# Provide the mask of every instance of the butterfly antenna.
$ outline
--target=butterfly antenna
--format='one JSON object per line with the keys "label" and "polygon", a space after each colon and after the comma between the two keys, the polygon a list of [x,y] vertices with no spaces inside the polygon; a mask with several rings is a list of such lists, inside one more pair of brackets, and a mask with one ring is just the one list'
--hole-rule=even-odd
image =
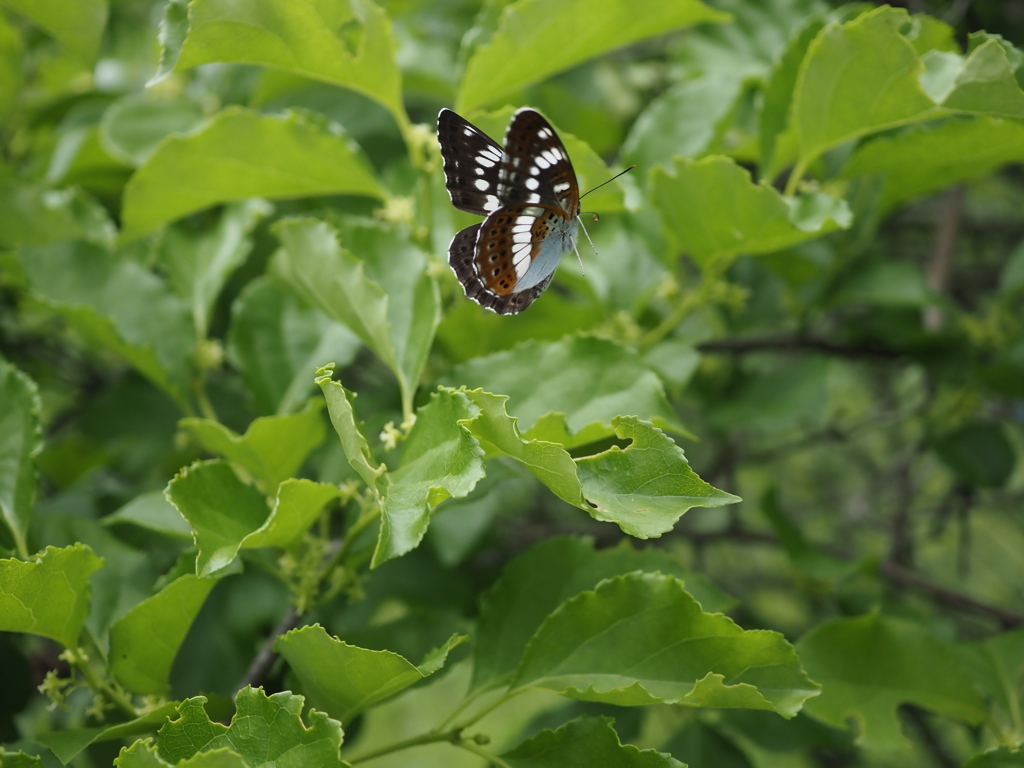
{"label": "butterfly antenna", "polygon": [[592,192],[607,184],[623,175],[636,167],[635,165],[632,165],[627,168],[606,181],[587,191],[587,192],[580,196],[581,199]]}
{"label": "butterfly antenna", "polygon": [[[579,223],[583,230],[587,239],[590,244],[595,255],[600,255],[599,254],[591,239],[587,230],[581,219],[580,218]],[[580,258],[581,270],[583,269],[582,261]],[[579,254],[577,249],[577,255],[579,260]]]}

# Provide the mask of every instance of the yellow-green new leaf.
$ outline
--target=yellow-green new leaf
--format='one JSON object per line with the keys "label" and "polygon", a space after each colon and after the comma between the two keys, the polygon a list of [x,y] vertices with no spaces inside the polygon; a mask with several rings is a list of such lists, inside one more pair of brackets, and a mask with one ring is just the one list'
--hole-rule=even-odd
{"label": "yellow-green new leaf", "polygon": [[44,552],[28,562],[11,559],[0,560],[0,631],[16,632],[40,635],[57,641],[66,648],[75,648],[90,607],[90,575],[102,566],[103,560],[96,556],[85,544],[78,543],[66,548],[47,547]]}
{"label": "yellow-green new leaf", "polygon": [[186,136],[171,136],[163,140],[125,186],[123,215],[124,223],[123,238],[132,239],[146,234],[169,222],[212,205],[254,197],[285,199],[332,194],[363,195],[382,199],[385,194],[364,154],[348,138],[322,121],[296,112],[282,116],[262,115],[233,106],[220,112],[203,127]]}
{"label": "yellow-green new leaf", "polygon": [[694,0],[676,0],[670,3],[646,0],[623,3],[616,0],[565,0],[555,3],[538,0],[518,0],[505,7],[493,36],[470,55],[457,100],[459,111],[466,111],[499,101],[516,91],[591,58],[645,39],[706,22],[724,22],[732,17]]}

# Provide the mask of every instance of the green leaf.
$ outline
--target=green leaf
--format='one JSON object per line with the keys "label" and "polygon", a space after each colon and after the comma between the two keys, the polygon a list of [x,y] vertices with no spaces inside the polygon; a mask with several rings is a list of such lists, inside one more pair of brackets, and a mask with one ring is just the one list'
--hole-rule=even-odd
{"label": "green leaf", "polygon": [[828,24],[809,46],[796,83],[790,116],[802,167],[828,149],[854,138],[936,115],[936,104],[923,89],[919,80],[925,69],[912,44],[900,31],[910,23],[906,10],[883,7],[868,12],[849,22]]}
{"label": "green leaf", "polygon": [[96,201],[80,190],[51,190],[25,183],[0,171],[0,245],[12,248],[46,244],[68,239],[81,238],[108,245],[114,241],[115,229],[105,209]]}
{"label": "green leaf", "polygon": [[1024,126],[1017,122],[992,118],[981,117],[972,119],[950,119],[935,125],[916,126],[900,134],[877,138],[858,148],[843,169],[843,177],[850,178],[879,174],[883,180],[883,188],[878,205],[884,211],[889,211],[906,202],[957,184],[983,179],[1007,164],[1024,161]]}
{"label": "green leaf", "polygon": [[665,223],[680,245],[701,267],[742,254],[754,254],[776,251],[850,225],[853,218],[845,201],[819,192],[811,192],[787,198],[765,183],[753,184],[748,171],[726,157],[711,157],[696,161],[677,158],[671,172],[657,166],[651,173],[652,190]]}
{"label": "green leaf", "polygon": [[1,0],[3,5],[23,15],[61,43],[91,62],[97,56],[108,15],[108,0],[80,0],[69,5],[61,0]]}
{"label": "green leaf", "polygon": [[217,223],[214,227],[198,235],[179,227],[168,227],[161,241],[159,252],[160,261],[174,290],[189,303],[198,338],[206,338],[212,313],[215,303],[230,275],[244,262],[252,247],[252,231],[262,219],[271,213],[273,207],[264,201],[257,199],[226,206]]}
{"label": "green leaf", "polygon": [[0,767],[5,768],[43,768],[43,763],[39,757],[20,751],[15,753],[11,752],[5,752],[0,755]]}
{"label": "green leaf", "polygon": [[386,488],[387,479],[386,475],[387,467],[383,464],[377,464],[371,453],[369,446],[356,420],[349,397],[355,397],[354,393],[350,393],[338,382],[331,380],[333,366],[329,365],[318,371],[317,385],[321,388],[327,404],[330,417],[349,463],[381,503],[382,488]]}
{"label": "green leaf", "polygon": [[661,431],[634,417],[613,417],[612,427],[618,437],[633,440],[633,444],[624,451],[615,446],[594,456],[573,460],[561,445],[543,440],[522,438],[514,419],[504,410],[507,397],[494,395],[478,389],[464,393],[480,410],[477,415],[461,422],[481,444],[488,457],[506,455],[521,463],[563,500],[586,511],[597,519],[616,523],[627,533],[645,538],[661,535],[691,506],[718,506],[736,501],[736,497],[713,488],[702,481],[690,469],[682,451]]}
{"label": "green leaf", "polygon": [[10,116],[25,78],[25,73],[22,64],[25,51],[20,35],[5,17],[0,17],[0,120],[6,121]]}
{"label": "green leaf", "polygon": [[362,345],[359,339],[340,323],[330,320],[318,310],[302,305],[294,295],[279,288],[265,278],[258,278],[248,284],[234,305],[227,351],[229,358],[241,374],[259,412],[265,414],[293,412],[306,403],[314,386],[313,373],[326,362],[332,361],[342,368],[352,361]]}
{"label": "green leaf", "polygon": [[730,17],[693,0],[682,0],[669,4],[646,0],[628,5],[605,1],[597,3],[574,0],[553,5],[536,0],[518,0],[504,7],[497,29],[487,42],[476,48],[469,58],[457,98],[458,111],[465,112],[498,101],[527,86],[589,59],[639,41],[701,23],[728,21]]}
{"label": "green leaf", "polygon": [[775,64],[766,82],[758,123],[758,132],[760,148],[760,179],[769,181],[775,178],[782,169],[792,163],[795,158],[797,149],[794,134],[785,132],[792,102],[802,63],[811,44],[825,26],[825,20],[819,15],[811,15],[805,22],[798,34],[794,35]]}
{"label": "green leaf", "polygon": [[196,575],[203,578],[229,566],[237,554],[243,539],[261,527],[267,519],[269,511],[264,496],[255,488],[242,482],[226,462],[217,460],[196,463],[184,469],[167,485],[167,497],[192,527],[198,552],[196,560]]}
{"label": "green leaf", "polygon": [[1021,241],[1014,249],[1005,262],[999,281],[999,294],[1003,297],[1011,297],[1024,291],[1024,241]]}
{"label": "green leaf", "polygon": [[156,727],[164,723],[168,717],[176,712],[177,704],[169,703],[158,707],[135,719],[114,725],[92,728],[76,728],[45,732],[36,734],[35,739],[46,746],[66,765],[88,746],[94,743],[129,738],[140,735],[152,733]]}
{"label": "green leaf", "polygon": [[965,483],[980,488],[999,488],[1007,483],[1017,464],[1017,454],[1002,424],[997,422],[973,421],[936,441],[935,450],[944,463]]}
{"label": "green leaf", "polygon": [[870,261],[856,265],[842,280],[828,300],[835,306],[864,304],[899,307],[924,307],[931,299],[931,293],[920,267],[908,261]]}
{"label": "green leaf", "polygon": [[185,575],[176,579],[155,594],[138,604],[110,627],[110,670],[125,688],[134,693],[146,695],[166,695],[172,665],[179,649],[191,625],[217,580],[213,579],[200,579],[193,575]]}
{"label": "green leaf", "polygon": [[430,675],[442,668],[450,650],[468,638],[463,635],[454,635],[439,648],[429,653],[420,665],[415,665],[396,653],[384,650],[378,651],[356,647],[330,636],[318,623],[288,632],[275,640],[274,649],[284,657],[302,685],[302,690],[309,697],[310,705],[325,711],[343,723],[349,723],[356,715]]}
{"label": "green leaf", "polygon": [[227,749],[220,749],[199,753],[190,758],[171,764],[161,758],[152,738],[137,741],[128,748],[123,748],[114,763],[117,768],[249,768],[246,762],[239,754]]}
{"label": "green leaf", "polygon": [[[629,414],[648,419],[661,428],[689,436],[668,401],[659,378],[636,353],[613,341],[589,336],[571,336],[554,343],[534,341],[522,343],[510,350],[471,360],[454,368],[446,378],[452,384],[506,394],[525,437],[555,442],[571,449],[612,435],[611,422],[616,415]],[[544,381],[544,387],[537,387],[538,381]]]}
{"label": "green leaf", "polygon": [[1019,119],[1024,117],[1024,94],[1014,74],[1021,62],[1012,62],[1000,39],[989,39],[975,48],[958,69],[952,89],[941,102],[944,108],[958,111]]}
{"label": "green leaf", "polygon": [[981,641],[962,644],[956,647],[957,657],[975,684],[977,691],[992,701],[990,721],[1006,740],[1012,739],[1015,729],[1019,727],[1020,696],[1021,684],[1024,680],[1024,628],[1019,628],[1001,633]]}
{"label": "green leaf", "polygon": [[631,416],[612,418],[612,425],[618,438],[633,441],[624,450],[615,445],[601,453],[576,460],[577,470],[591,514],[595,519],[615,523],[627,534],[641,538],[657,537],[670,530],[682,515],[693,506],[715,507],[740,501],[739,497],[716,489],[700,479],[690,467],[683,451],[669,437],[646,421]]}
{"label": "green leaf", "polygon": [[1019,768],[1024,765],[1024,751],[1006,746],[1000,746],[989,750],[973,757],[965,764],[964,768]]}
{"label": "green leaf", "polygon": [[203,707],[207,699],[202,696],[187,699],[178,706],[179,718],[169,722],[160,729],[157,740],[160,756],[173,764],[203,752],[227,748],[242,756],[248,768],[301,768],[305,766],[345,766],[339,755],[342,738],[341,725],[323,713],[311,710],[306,713],[307,727],[302,720],[303,697],[284,691],[267,697],[262,690],[245,687],[236,694],[236,712],[228,727],[211,721]]}
{"label": "green leaf", "polygon": [[191,361],[195,340],[184,303],[170,292],[158,277],[135,261],[87,241],[57,243],[25,249],[25,266],[31,288],[39,300],[62,317],[91,343],[114,352],[128,361],[134,368],[173,398],[183,410],[188,410],[187,391],[192,365]]}
{"label": "green leaf", "polygon": [[332,501],[341,497],[341,493],[337,486],[327,483],[317,483],[307,479],[288,479],[280,484],[271,513],[262,526],[241,540],[242,548],[273,547],[289,548],[296,544],[319,517],[325,506]]}
{"label": "green leaf", "polygon": [[194,0],[188,8],[188,32],[182,44],[175,68],[182,69],[212,62],[233,62],[263,65],[354,90],[374,99],[390,111],[405,135],[409,127],[402,100],[402,85],[390,20],[384,10],[368,0],[313,0],[301,4],[286,0],[256,0],[240,5],[229,0]]}
{"label": "green leaf", "polygon": [[773,485],[764,492],[760,500],[760,509],[772,527],[782,547],[794,566],[813,578],[828,579],[835,579],[852,575],[861,567],[859,563],[832,555],[813,545],[808,541],[800,527],[788,518],[779,501],[777,488]]}
{"label": "green leaf", "polygon": [[686,768],[684,764],[667,754],[651,749],[641,750],[631,745],[623,745],[613,727],[613,719],[605,717],[580,717],[553,731],[544,730],[501,756],[503,764],[516,768],[590,768],[597,766],[604,768]]}
{"label": "green leaf", "polygon": [[221,111],[203,127],[185,136],[169,136],[161,142],[124,188],[123,238],[137,238],[187,214],[218,204],[253,197],[284,199],[331,194],[349,194],[383,198],[385,194],[360,150],[344,135],[309,116],[293,112],[284,116],[259,115],[234,106]]}
{"label": "green leaf", "polygon": [[464,499],[448,499],[440,505],[431,519],[427,537],[442,564],[450,568],[460,564],[474,552],[488,532],[495,519],[503,515],[516,515],[533,502],[537,487],[532,477],[519,467],[509,462],[492,462],[486,468],[487,474]]}
{"label": "green leaf", "polygon": [[251,422],[245,434],[241,436],[218,422],[206,419],[187,418],[180,421],[179,426],[191,433],[205,449],[236,464],[250,474],[265,493],[274,493],[280,483],[296,474],[312,451],[322,443],[326,435],[326,428],[321,415],[322,401],[310,399],[305,410],[299,413],[257,418]]}
{"label": "green leaf", "polygon": [[530,440],[522,438],[516,425],[517,419],[509,416],[506,410],[507,396],[495,395],[477,389],[464,393],[480,411],[477,415],[461,422],[480,443],[488,457],[504,455],[510,457],[523,465],[560,498],[577,507],[584,508],[582,489],[573,460],[561,445],[540,440]]}
{"label": "green leaf", "polygon": [[473,690],[506,683],[518,665],[528,643],[547,616],[568,599],[593,588],[604,579],[636,571],[658,571],[684,580],[692,595],[699,598],[706,612],[715,612],[727,609],[733,601],[697,574],[689,573],[678,560],[665,551],[651,548],[637,551],[626,541],[616,547],[596,550],[591,538],[554,537],[535,545],[504,567],[498,580],[482,598],[473,653]]}
{"label": "green leaf", "polygon": [[705,614],[676,577],[656,574],[634,573],[604,580],[594,589],[567,600],[547,618],[530,641],[511,684],[511,689],[542,688],[582,700],[629,706],[662,702],[704,707],[765,709],[793,718],[807,699],[818,694],[818,686],[807,677],[792,646],[779,633],[763,630],[745,631],[721,614]]}
{"label": "green leaf", "polygon": [[659,165],[669,169],[674,157],[698,158],[706,152],[714,139],[719,122],[726,117],[739,94],[739,83],[733,78],[718,78],[709,76],[675,85],[652,101],[637,118],[623,147],[625,161],[644,169]]}
{"label": "green leaf", "polygon": [[42,447],[40,420],[41,403],[37,385],[26,375],[0,357],[0,517],[12,535],[16,552],[27,558],[26,534],[35,501],[38,481],[33,459]]}
{"label": "green leaf", "polygon": [[183,97],[156,99],[138,94],[129,94],[108,107],[104,112],[99,127],[99,137],[101,145],[115,159],[136,167],[145,162],[162,139],[169,135],[186,133],[197,127],[202,121],[202,110],[193,100]]}
{"label": "green leaf", "polygon": [[90,575],[102,566],[104,561],[83,544],[77,543],[62,549],[50,546],[29,562],[10,559],[0,560],[0,630],[33,634],[51,638],[67,648],[75,648],[90,607]]}
{"label": "green leaf", "polygon": [[950,650],[922,626],[902,619],[871,614],[863,617],[825,621],[811,630],[796,645],[807,672],[822,684],[822,695],[807,704],[807,713],[837,728],[845,728],[847,718],[855,718],[859,727],[858,743],[868,747],[895,749],[908,746],[908,741],[901,733],[896,709],[902,704],[911,703],[942,715],[972,723],[982,722],[987,714],[983,703],[973,689],[972,680],[957,662]]}
{"label": "green leaf", "polygon": [[340,246],[336,232],[324,223],[306,219],[293,219],[278,223],[273,230],[283,244],[275,258],[276,271],[303,300],[349,328],[393,371],[402,391],[404,413],[411,414],[413,393],[421,376],[440,315],[440,309],[436,283],[427,273],[425,255],[405,238],[380,227],[350,227],[342,236],[360,258]]}
{"label": "green leaf", "polygon": [[153,491],[138,496],[100,521],[105,525],[125,523],[132,524],[174,538],[192,540],[192,530],[188,523],[167,499],[163,491]]}
{"label": "green leaf", "polygon": [[442,390],[431,395],[431,400],[417,411],[416,421],[405,442],[400,463],[388,476],[387,490],[383,500],[380,532],[371,567],[407,553],[417,546],[425,534],[433,507],[449,497],[465,497],[483,476],[483,450],[462,422],[475,416],[475,409],[464,393]]}
{"label": "green leaf", "polygon": [[[737,742],[728,720],[736,713],[743,715],[766,715],[765,727],[775,734],[792,723],[801,722],[798,718],[782,724],[772,714],[750,711],[730,710],[725,716],[727,732],[708,719],[693,717],[687,718],[680,729],[676,730],[668,742],[661,745],[666,751],[688,761],[688,765],[701,766],[715,766],[715,768],[754,768],[754,764]],[[809,748],[810,744],[801,744],[799,748]]]}

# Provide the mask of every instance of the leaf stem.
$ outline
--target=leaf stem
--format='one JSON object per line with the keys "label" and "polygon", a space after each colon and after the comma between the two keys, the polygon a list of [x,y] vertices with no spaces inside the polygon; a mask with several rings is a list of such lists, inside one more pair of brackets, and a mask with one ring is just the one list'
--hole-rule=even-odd
{"label": "leaf stem", "polygon": [[791,197],[796,194],[797,188],[803,177],[806,172],[808,162],[808,158],[803,158],[795,165],[786,183],[784,191],[784,196]]}
{"label": "leaf stem", "polygon": [[138,718],[138,712],[130,698],[108,682],[100,678],[85,659],[75,652],[73,664],[92,691],[105,697],[123,713],[131,719]]}
{"label": "leaf stem", "polygon": [[479,756],[500,768],[511,768],[510,764],[506,762],[499,757],[489,752],[470,740],[462,740],[456,743],[457,746]]}
{"label": "leaf stem", "polygon": [[388,746],[373,750],[353,758],[348,759],[348,763],[353,765],[375,759],[382,756],[417,746],[446,741],[456,743],[460,737],[457,729],[442,732],[432,731],[394,743]]}
{"label": "leaf stem", "polygon": [[694,311],[707,303],[712,287],[717,281],[717,269],[710,267],[702,272],[701,279],[697,289],[683,297],[669,315],[656,327],[642,337],[638,344],[638,348],[641,352],[646,351],[663,339]]}
{"label": "leaf stem", "polygon": [[491,712],[527,689],[520,688],[512,691],[507,691],[501,696],[487,706],[474,714],[467,720],[454,727],[456,730],[460,731],[476,723]]}
{"label": "leaf stem", "polygon": [[494,688],[481,688],[476,691],[471,693],[464,698],[437,727],[443,728],[456,718],[457,715],[463,711],[482,696],[487,694],[493,692]]}

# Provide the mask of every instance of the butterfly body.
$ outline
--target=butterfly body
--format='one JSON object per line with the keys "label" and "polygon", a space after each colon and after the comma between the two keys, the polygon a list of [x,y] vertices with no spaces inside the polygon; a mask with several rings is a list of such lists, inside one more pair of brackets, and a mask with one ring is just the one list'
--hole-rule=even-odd
{"label": "butterfly body", "polygon": [[579,223],[580,197],[577,181],[568,155],[550,124],[535,110],[519,109],[512,118],[503,147],[453,111],[445,109],[438,116],[438,138],[442,153],[447,188],[453,204],[458,209],[487,217],[457,233],[449,248],[449,263],[470,298],[499,314],[515,314],[525,309],[548,285],[564,252],[575,247]]}

